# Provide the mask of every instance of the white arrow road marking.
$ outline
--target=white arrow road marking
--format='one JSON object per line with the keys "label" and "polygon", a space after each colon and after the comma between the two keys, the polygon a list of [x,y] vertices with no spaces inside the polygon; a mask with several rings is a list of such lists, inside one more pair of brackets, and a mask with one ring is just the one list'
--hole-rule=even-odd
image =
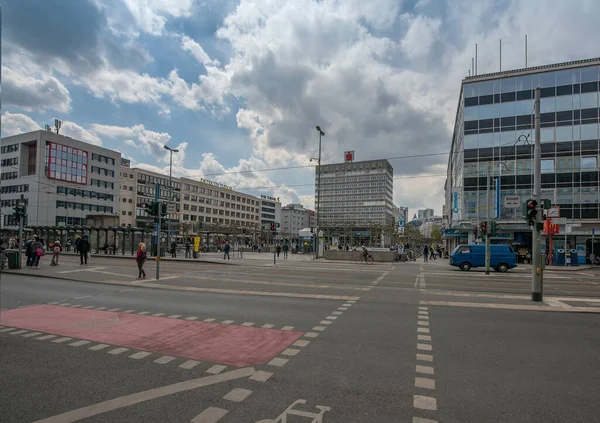
{"label": "white arrow road marking", "polygon": [[69,423],[143,402],[174,394],[220,383],[248,377],[254,375],[256,371],[253,367],[246,367],[215,375],[194,379],[124,396],[85,407],[33,422],[36,423]]}

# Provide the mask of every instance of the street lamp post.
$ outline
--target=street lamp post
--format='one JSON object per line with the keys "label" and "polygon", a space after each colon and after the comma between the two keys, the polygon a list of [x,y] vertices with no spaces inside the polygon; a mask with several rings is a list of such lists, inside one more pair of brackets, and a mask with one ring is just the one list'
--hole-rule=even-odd
{"label": "street lamp post", "polygon": [[[320,169],[321,163],[322,141],[322,136],[326,135],[321,129],[319,125],[317,125],[316,128],[319,133],[319,150],[318,157],[316,160],[318,165],[317,168],[317,184],[318,188],[316,194],[317,194],[316,205],[317,212],[316,221],[316,235],[315,233],[316,241],[316,247],[315,258],[319,258],[319,239],[320,217],[321,212],[320,205],[321,179],[320,178],[321,174]],[[316,159],[312,158],[309,160],[312,161]]]}
{"label": "street lamp post", "polygon": [[[173,153],[176,153],[180,151],[177,149],[173,149],[169,147],[166,145],[164,145],[164,148],[170,152],[170,159],[169,182],[169,198],[168,205],[170,205],[172,201],[172,161]],[[169,214],[168,213],[167,224],[168,229],[167,227],[168,233],[167,231],[168,248],[170,248],[171,242],[170,227],[170,223],[171,219]],[[160,232],[160,227],[159,230]]]}

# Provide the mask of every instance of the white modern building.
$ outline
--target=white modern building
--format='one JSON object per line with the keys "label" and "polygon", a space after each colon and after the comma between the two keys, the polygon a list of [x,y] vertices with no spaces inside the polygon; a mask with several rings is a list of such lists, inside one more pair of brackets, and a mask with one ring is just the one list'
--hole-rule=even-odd
{"label": "white modern building", "polygon": [[22,194],[27,208],[27,226],[45,226],[86,225],[86,215],[100,215],[115,216],[119,210],[120,193],[119,186],[120,153],[45,130],[38,130],[1,139],[1,196],[0,209],[2,216],[1,221],[3,230],[18,230],[18,223],[12,216],[13,208]]}
{"label": "white modern building", "polygon": [[426,209],[418,210],[418,219],[423,220],[425,220],[429,218],[434,216],[434,210],[430,208],[428,208]]}
{"label": "white modern building", "polygon": [[260,202],[260,222],[264,230],[270,230],[271,223],[277,226],[281,221],[281,203],[279,199],[265,195],[261,195]]}
{"label": "white modern building", "polygon": [[433,228],[437,228],[441,229],[443,226],[443,218],[440,216],[435,216],[427,218],[419,227],[419,230],[423,237],[427,239],[427,238],[431,238],[431,232]]}
{"label": "white modern building", "polygon": [[280,234],[284,238],[294,239],[298,237],[299,232],[303,229],[311,227],[311,210],[306,209],[300,204],[289,204],[281,208]]}

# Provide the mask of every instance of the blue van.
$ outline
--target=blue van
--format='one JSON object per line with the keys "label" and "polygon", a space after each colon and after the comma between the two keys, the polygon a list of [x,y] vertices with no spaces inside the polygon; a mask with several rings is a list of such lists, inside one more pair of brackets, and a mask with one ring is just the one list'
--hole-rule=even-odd
{"label": "blue van", "polygon": [[[485,244],[462,244],[455,248],[450,257],[450,265],[459,267],[462,271],[468,271],[473,267],[485,267]],[[517,254],[510,245],[490,245],[491,252],[490,267],[500,272],[505,272],[509,269],[513,268],[517,266]]]}

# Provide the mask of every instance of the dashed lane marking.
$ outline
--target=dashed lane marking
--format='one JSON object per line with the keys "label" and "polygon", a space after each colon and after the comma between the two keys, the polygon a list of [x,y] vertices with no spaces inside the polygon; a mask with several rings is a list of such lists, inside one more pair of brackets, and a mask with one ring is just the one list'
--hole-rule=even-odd
{"label": "dashed lane marking", "polygon": [[417,344],[417,348],[418,350],[427,351],[432,351],[432,346],[429,344],[424,344],[419,343]]}
{"label": "dashed lane marking", "polygon": [[263,328],[272,328],[275,326],[272,324],[266,324],[261,327]]}
{"label": "dashed lane marking", "polygon": [[23,337],[32,337],[37,335],[41,335],[43,333],[39,332],[29,332],[31,333],[24,334]]}
{"label": "dashed lane marking", "polygon": [[432,340],[431,336],[427,335],[423,335],[419,334],[418,336],[418,340],[425,341],[430,341]]}
{"label": "dashed lane marking", "polygon": [[421,373],[433,375],[434,373],[434,368],[430,366],[416,365],[416,371],[417,373]]}
{"label": "dashed lane marking", "polygon": [[94,351],[98,351],[109,347],[112,345],[106,344],[100,344],[93,346],[88,348],[88,349]]}
{"label": "dashed lane marking", "polygon": [[413,417],[413,419],[412,423],[438,423],[438,421],[424,418],[417,417]]}
{"label": "dashed lane marking", "polygon": [[333,322],[329,320],[324,320],[320,322],[320,324],[325,325],[329,325]]}
{"label": "dashed lane marking", "polygon": [[310,343],[310,341],[306,340],[297,340],[291,345],[299,347],[304,347]]}
{"label": "dashed lane marking", "polygon": [[284,326],[280,329],[286,331],[290,331],[294,329],[294,327],[292,326]]}
{"label": "dashed lane marking", "polygon": [[167,316],[167,318],[176,319],[182,317],[182,315],[175,314]]}
{"label": "dashed lane marking", "polygon": [[414,397],[413,404],[415,408],[434,411],[437,410],[437,402],[435,398],[426,396],[418,395],[414,395]]}
{"label": "dashed lane marking", "polygon": [[255,372],[255,374],[250,377],[251,380],[261,382],[266,382],[273,374],[273,373],[260,370],[259,370]]}
{"label": "dashed lane marking", "polygon": [[312,332],[308,332],[303,335],[306,337],[311,338],[315,338],[319,336],[319,333]]}
{"label": "dashed lane marking", "polygon": [[57,335],[46,335],[36,338],[38,340],[46,340],[54,338],[56,338]]}
{"label": "dashed lane marking", "polygon": [[419,377],[415,377],[415,387],[420,388],[426,389],[435,390],[435,380],[433,379]]}
{"label": "dashed lane marking", "polygon": [[17,335],[22,334],[28,332],[28,330],[17,330],[19,331],[11,332],[9,333],[12,335]]}
{"label": "dashed lane marking", "polygon": [[206,318],[208,319],[204,319],[203,322],[207,322],[208,323],[213,322],[217,319],[211,318]]}
{"label": "dashed lane marking", "polygon": [[433,362],[433,356],[429,354],[425,354],[417,353],[416,356],[417,360],[432,362]]}
{"label": "dashed lane marking", "polygon": [[122,348],[117,348],[107,352],[109,353],[107,354],[116,355],[117,355],[127,351],[129,351],[129,349],[128,348],[124,348],[120,347]]}
{"label": "dashed lane marking", "polygon": [[226,367],[227,366],[221,365],[215,365],[213,366],[207,370],[206,369],[206,373],[214,374],[218,374],[222,372]]}
{"label": "dashed lane marking", "polygon": [[155,360],[154,359],[154,363],[161,364],[166,364],[176,359],[176,357],[170,356],[163,356],[159,358]]}
{"label": "dashed lane marking", "polygon": [[150,355],[151,355],[151,353],[146,351],[140,351],[129,356],[129,358],[136,359],[142,359]]}
{"label": "dashed lane marking", "polygon": [[256,323],[252,322],[243,322],[241,325],[243,326],[250,327],[254,325]]}
{"label": "dashed lane marking", "polygon": [[430,329],[428,328],[417,328],[417,332],[420,333],[430,333]]}
{"label": "dashed lane marking", "polygon": [[85,345],[91,343],[91,341],[81,340],[68,344],[71,346],[77,347]]}
{"label": "dashed lane marking", "polygon": [[62,337],[57,339],[51,341],[51,342],[56,343],[62,343],[74,339],[70,337]]}
{"label": "dashed lane marking", "polygon": [[281,367],[285,365],[289,360],[290,359],[279,358],[281,357],[275,357],[267,364],[269,365],[279,367]]}
{"label": "dashed lane marking", "polygon": [[189,320],[191,321],[199,319],[199,317],[195,316],[188,316],[190,317],[186,317],[185,320]]}
{"label": "dashed lane marking", "polygon": [[217,422],[228,413],[228,410],[216,407],[209,407],[191,420],[191,423],[215,423]]}
{"label": "dashed lane marking", "polygon": [[289,348],[281,352],[282,355],[290,356],[294,356],[300,352],[300,350],[296,349]]}
{"label": "dashed lane marking", "polygon": [[327,327],[322,326],[316,326],[311,329],[313,330],[319,331],[323,331],[328,328],[325,328]]}
{"label": "dashed lane marking", "polygon": [[151,316],[156,317],[160,317],[165,315],[165,313],[154,313],[156,314],[152,314]]}
{"label": "dashed lane marking", "polygon": [[421,301],[422,304],[441,306],[454,307],[481,308],[494,309],[514,310],[533,311],[556,312],[571,312],[594,313],[600,313],[600,307],[556,307],[537,305],[521,305],[509,304],[487,303],[458,302],[436,301]]}
{"label": "dashed lane marking", "polygon": [[187,369],[191,369],[201,363],[200,361],[193,360],[189,360],[183,363],[184,364],[179,365],[180,368]]}
{"label": "dashed lane marking", "polygon": [[251,390],[240,388],[235,388],[232,390],[224,396],[223,395],[223,399],[234,402],[241,402],[245,400],[252,392]]}
{"label": "dashed lane marking", "polygon": [[230,324],[235,322],[232,320],[225,320],[220,323],[222,324]]}

